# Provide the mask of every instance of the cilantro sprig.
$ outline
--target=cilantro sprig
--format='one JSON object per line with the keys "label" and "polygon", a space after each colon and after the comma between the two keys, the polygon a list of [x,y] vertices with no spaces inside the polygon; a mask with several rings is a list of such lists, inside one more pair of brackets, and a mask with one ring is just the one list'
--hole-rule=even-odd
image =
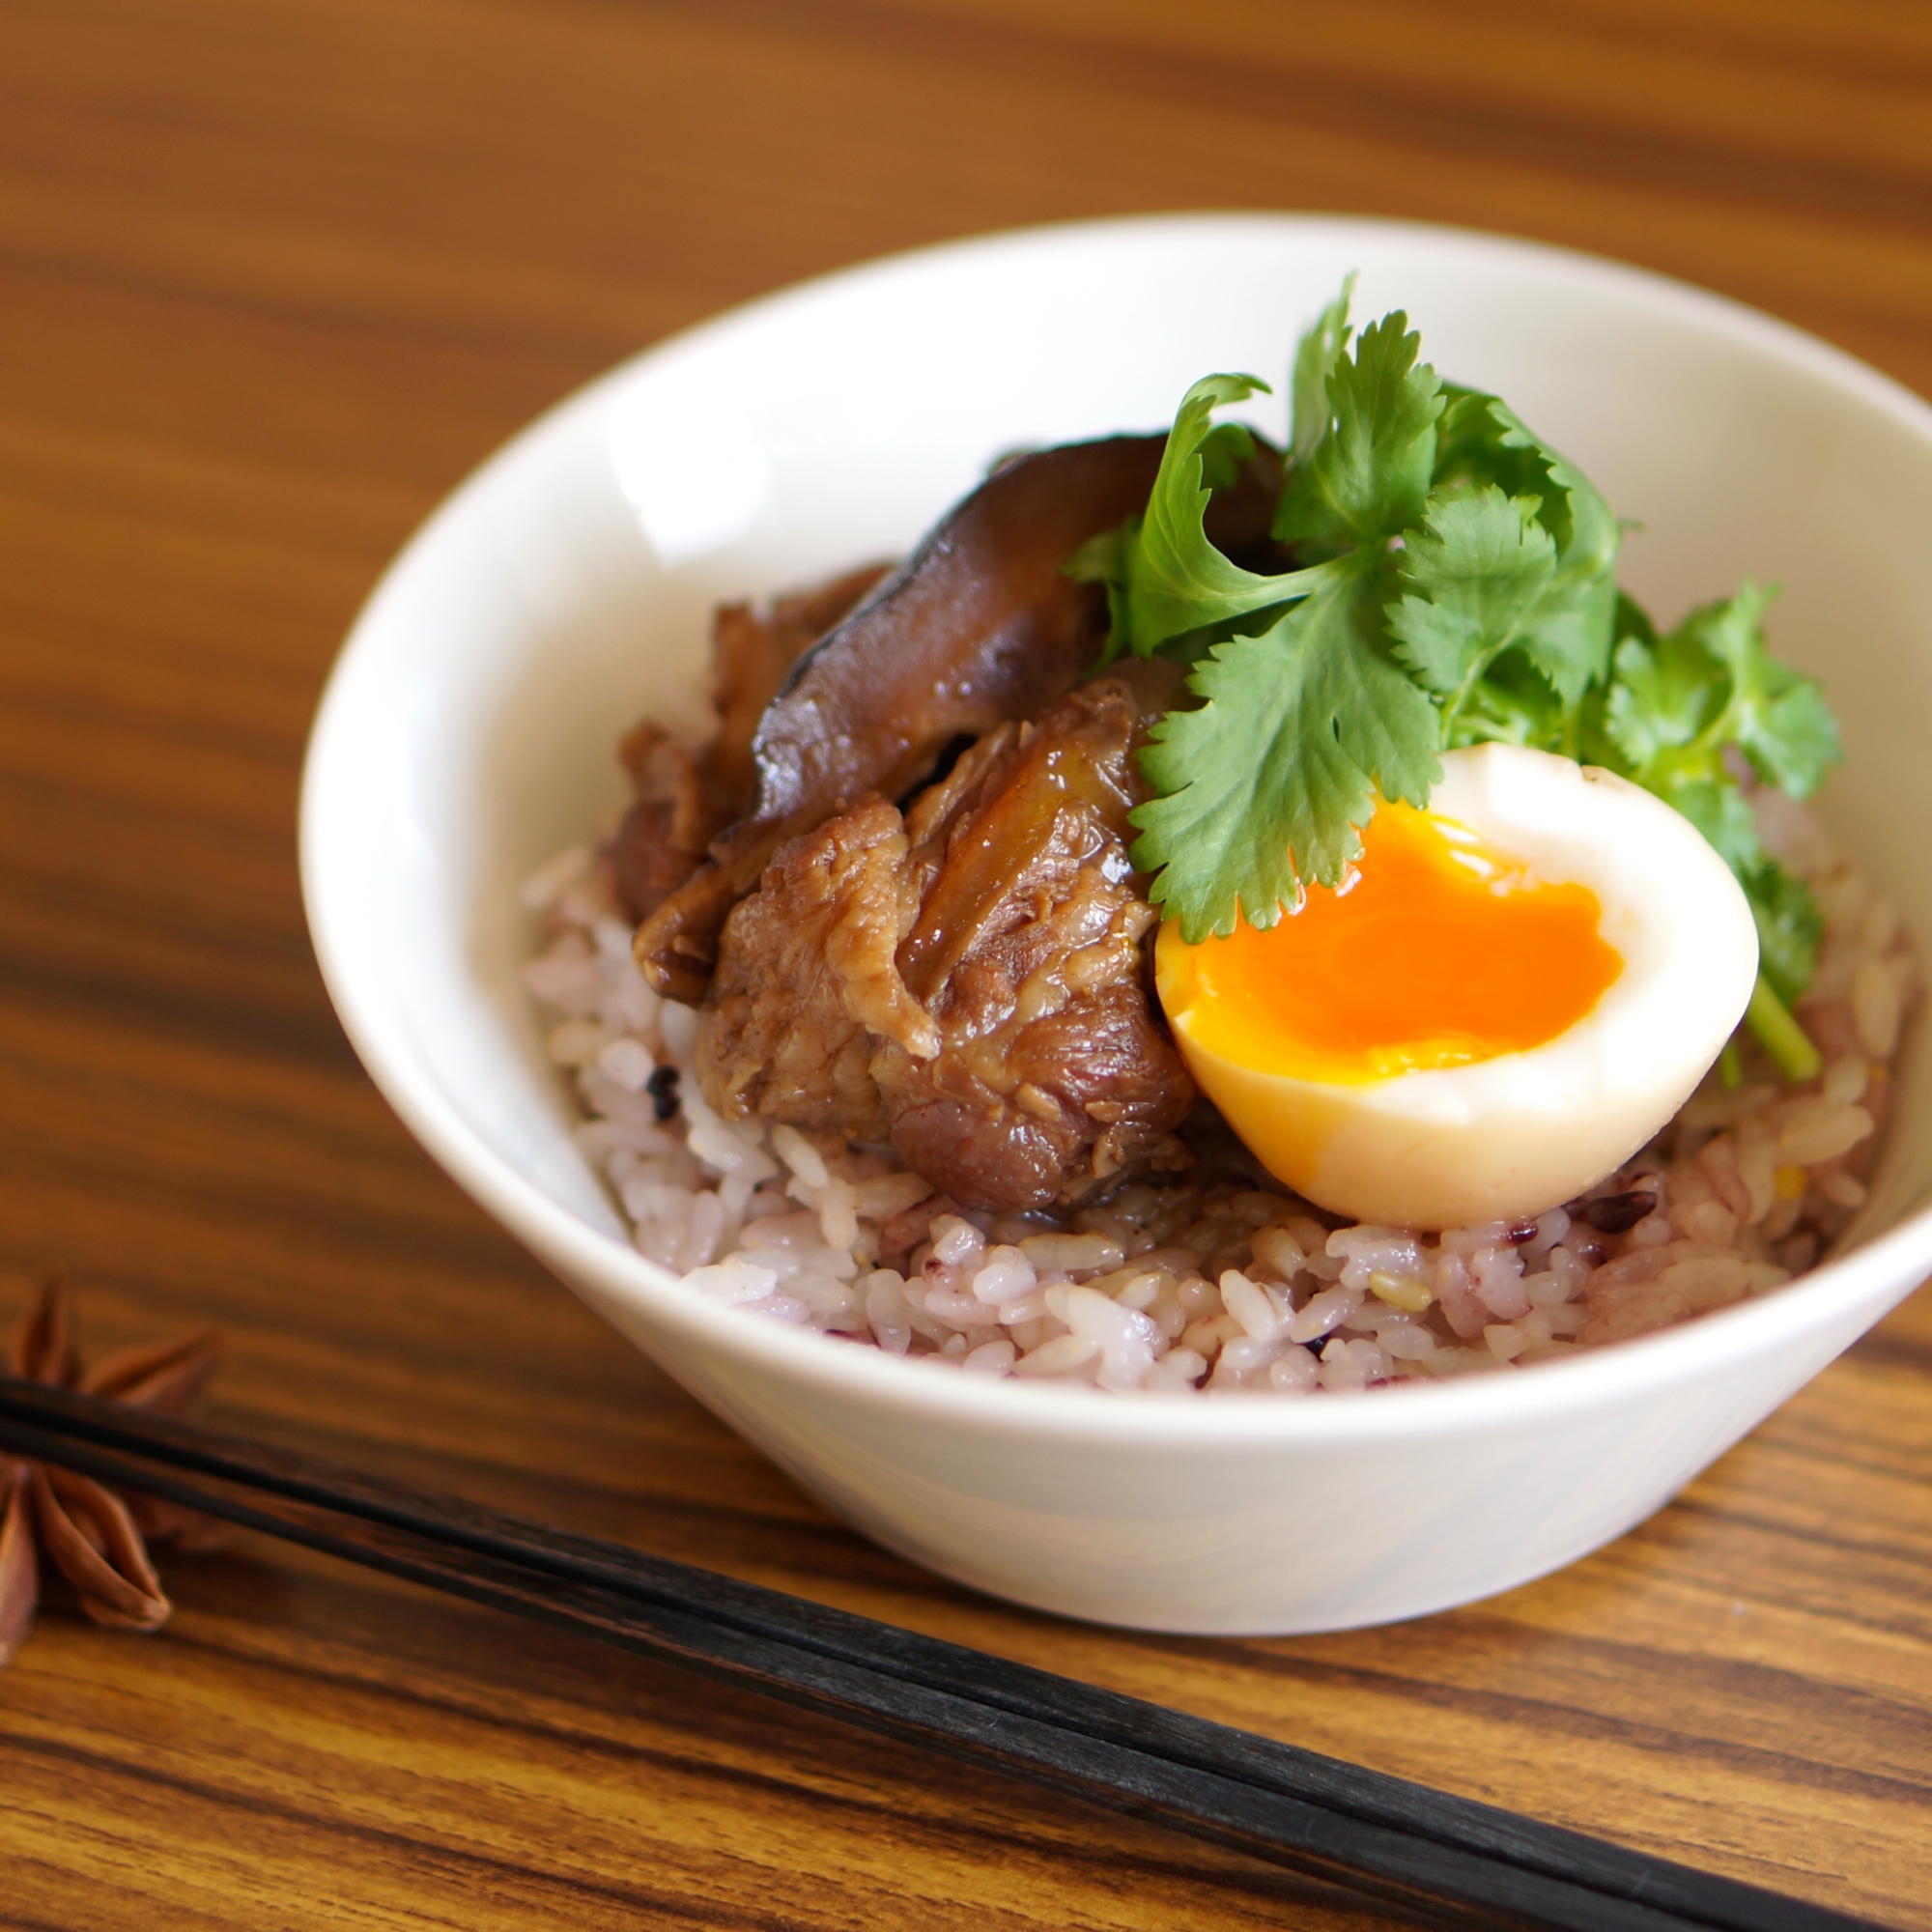
{"label": "cilantro sprig", "polygon": [[1067,568],[1109,588],[1112,620],[1106,657],[1168,655],[1190,664],[1194,705],[1167,713],[1141,760],[1155,796],[1135,811],[1134,860],[1187,940],[1275,923],[1312,883],[1335,886],[1353,863],[1378,798],[1426,805],[1444,750],[1497,739],[1606,764],[1665,799],[1695,824],[1740,877],[1759,927],[1761,963],[1749,1022],[1790,1076],[1804,1077],[1817,1059],[1788,1011],[1815,969],[1819,918],[1807,888],[1761,851],[1738,764],[1803,799],[1841,755],[1836,726],[1817,685],[1770,657],[1760,624],[1769,594],[1750,583],[1662,635],[1615,583],[1621,527],[1601,494],[1497,397],[1444,382],[1419,355],[1419,339],[1399,310],[1350,336],[1351,279],[1300,342],[1292,371],[1292,426],[1273,535],[1289,567],[1271,575],[1236,565],[1206,535],[1206,510],[1255,452],[1251,431],[1213,412],[1268,390],[1256,376],[1220,373],[1193,384],[1180,404],[1144,516],[1085,545]]}
{"label": "cilantro sprig", "polygon": [[1611,680],[1592,701],[1587,724],[1588,755],[1644,785],[1690,819],[1731,867],[1747,894],[1760,940],[1759,980],[1748,1020],[1753,1030],[1790,1078],[1806,1079],[1818,1070],[1818,1056],[1788,1012],[1813,978],[1822,922],[1809,887],[1763,852],[1751,810],[1739,782],[1738,760],[1749,764],[1757,778],[1801,800],[1814,792],[1842,753],[1837,725],[1817,685],[1770,656],[1761,620],[1774,592],[1747,581],[1732,599],[1694,610],[1663,637],[1628,596],[1620,600]]}

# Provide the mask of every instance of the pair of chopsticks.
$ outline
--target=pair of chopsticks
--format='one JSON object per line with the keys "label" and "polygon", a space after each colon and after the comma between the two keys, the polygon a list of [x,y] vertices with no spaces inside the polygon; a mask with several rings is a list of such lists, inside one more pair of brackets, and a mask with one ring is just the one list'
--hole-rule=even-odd
{"label": "pair of chopsticks", "polygon": [[223,1435],[47,1385],[0,1375],[0,1446],[439,1589],[689,1667],[858,1723],[957,1752],[1272,1860],[1319,1885],[1432,1923],[1550,1928],[1552,1932],[1827,1932],[1866,1922],[1226,1726],[609,1542],[577,1536],[292,1451]]}

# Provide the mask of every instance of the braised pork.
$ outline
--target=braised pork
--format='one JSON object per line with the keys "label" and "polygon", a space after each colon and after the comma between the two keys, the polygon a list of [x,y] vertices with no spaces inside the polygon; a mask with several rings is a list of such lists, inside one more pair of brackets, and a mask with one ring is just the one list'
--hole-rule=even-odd
{"label": "braised pork", "polygon": [[726,1118],[760,1116],[804,1129],[890,1144],[906,1163],[966,1207],[1011,1212],[1083,1200],[1147,1168],[1186,1163],[1172,1131],[1187,1114],[1196,1090],[1149,1007],[1144,940],[1156,920],[1127,859],[1127,813],[1144,795],[1132,759],[1151,698],[1144,680],[1107,678],[1062,697],[1032,724],[1005,723],[985,735],[902,813],[876,794],[778,848],[754,892],[730,911],[699,1029],[697,1073],[708,1101]]}

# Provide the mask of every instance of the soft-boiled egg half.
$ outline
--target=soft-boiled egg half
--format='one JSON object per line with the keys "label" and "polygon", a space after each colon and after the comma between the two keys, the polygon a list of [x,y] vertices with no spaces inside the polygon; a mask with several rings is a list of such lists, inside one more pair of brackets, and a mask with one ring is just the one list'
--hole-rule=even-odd
{"label": "soft-boiled egg half", "polygon": [[1534,1213],[1576,1197],[1612,1172],[1672,1117],[1720,1052],[1749,1003],[1758,960],[1749,905],[1726,865],[1687,819],[1653,795],[1612,774],[1542,752],[1494,744],[1449,753],[1427,810],[1382,803],[1368,825],[1354,877],[1339,890],[1310,889],[1300,909],[1263,932],[1241,923],[1231,936],[1189,946],[1170,921],[1156,942],[1159,996],[1190,1070],[1248,1147],[1275,1177],[1320,1207],[1363,1221],[1428,1231]]}

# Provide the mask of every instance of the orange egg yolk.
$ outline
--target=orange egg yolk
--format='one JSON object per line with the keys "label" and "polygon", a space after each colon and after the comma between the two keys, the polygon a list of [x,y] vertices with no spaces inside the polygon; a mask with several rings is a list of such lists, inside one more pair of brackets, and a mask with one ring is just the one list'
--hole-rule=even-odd
{"label": "orange egg yolk", "polygon": [[1535,882],[1465,826],[1408,807],[1383,803],[1366,827],[1355,878],[1340,889],[1311,888],[1301,908],[1263,932],[1242,922],[1232,935],[1188,946],[1171,921],[1158,937],[1157,971],[1162,999],[1172,1015],[1185,1014],[1193,1043],[1239,1066],[1334,1084],[1352,1084],[1477,1062],[1545,1044],[1585,1017],[1621,972],[1623,960],[1599,933],[1601,903],[1582,884]]}

